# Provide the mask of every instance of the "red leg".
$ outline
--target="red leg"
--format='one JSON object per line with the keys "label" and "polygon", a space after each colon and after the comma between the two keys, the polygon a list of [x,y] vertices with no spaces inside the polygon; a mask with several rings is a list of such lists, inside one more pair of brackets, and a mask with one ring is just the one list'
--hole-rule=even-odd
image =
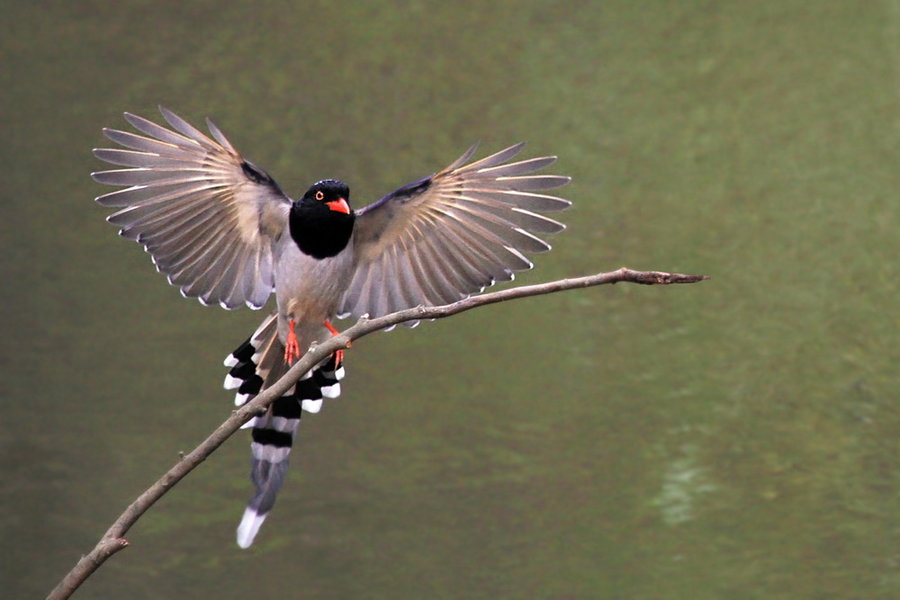
{"label": "red leg", "polygon": [[[340,349],[335,352],[336,361],[335,362],[335,368],[339,367],[343,363],[344,349]],[[340,332],[331,324],[329,320],[325,320],[324,325],[331,333],[333,337],[339,335]],[[351,347],[351,343],[347,343],[347,348]]]}
{"label": "red leg", "polygon": [[295,332],[295,322],[292,318],[289,322],[289,331],[285,345],[285,351],[284,358],[288,365],[292,365],[294,361],[298,360],[301,355],[299,342]]}

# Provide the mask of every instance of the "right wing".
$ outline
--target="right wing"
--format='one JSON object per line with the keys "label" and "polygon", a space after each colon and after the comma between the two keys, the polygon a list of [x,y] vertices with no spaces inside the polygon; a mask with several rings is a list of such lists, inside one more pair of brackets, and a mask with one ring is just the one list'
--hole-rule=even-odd
{"label": "right wing", "polygon": [[129,168],[91,173],[96,182],[125,187],[98,197],[96,201],[105,206],[122,208],[106,219],[121,228],[120,234],[141,244],[151,255],[158,270],[187,297],[195,297],[205,304],[217,304],[229,309],[245,304],[253,308],[262,308],[274,288],[273,243],[285,231],[291,202],[267,173],[241,157],[217,127],[207,119],[207,125],[215,141],[167,109],[159,107],[171,130],[136,115],[125,113],[125,120],[148,137],[114,129],[103,129],[105,136],[127,149],[100,148],[93,151],[100,160]]}
{"label": "right wing", "polygon": [[538,213],[564,210],[571,203],[567,200],[539,192],[565,185],[570,177],[535,172],[553,163],[556,157],[549,156],[513,161],[524,144],[518,144],[469,164],[475,150],[474,146],[455,162],[437,173],[405,186],[356,212],[355,244],[358,265],[353,279],[342,300],[340,313],[360,316],[367,313],[372,318],[419,305],[433,306],[453,302],[495,283],[512,279],[515,271],[532,268],[532,263],[524,255],[549,250],[550,246],[537,235],[563,231],[564,225]]}

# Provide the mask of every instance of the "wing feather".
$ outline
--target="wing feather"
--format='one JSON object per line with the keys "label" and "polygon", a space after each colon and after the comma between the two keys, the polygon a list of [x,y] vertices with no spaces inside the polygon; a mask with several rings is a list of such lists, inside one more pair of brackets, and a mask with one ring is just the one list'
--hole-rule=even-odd
{"label": "wing feather", "polygon": [[143,117],[125,111],[124,117],[134,128],[143,133],[161,141],[178,147],[195,144],[197,143],[189,138],[165,128]]}
{"label": "wing feather", "polygon": [[143,229],[137,241],[145,245],[157,261],[157,264],[164,267],[168,265],[174,266],[194,255],[202,249],[228,243],[221,237],[227,234],[229,224],[221,210],[211,211],[199,211],[188,209],[192,211],[185,219],[160,221],[159,229]]}
{"label": "wing feather", "polygon": [[424,244],[415,255],[419,260],[420,270],[426,273],[428,285],[429,283],[437,294],[434,304],[439,305],[454,301],[459,297],[451,277],[448,277],[446,265],[436,256],[428,244]]}
{"label": "wing feather", "polygon": [[466,190],[469,194],[477,193],[479,198],[490,199],[495,199],[499,201],[524,210],[540,212],[552,212],[564,210],[570,206],[570,202],[566,200],[553,196],[518,190],[506,190],[500,191],[481,188],[474,185]]}
{"label": "wing feather", "polygon": [[[210,245],[205,252],[206,261],[196,263],[198,276],[186,286],[182,288],[188,297],[198,297],[203,304],[212,305],[218,302],[208,299],[213,297],[210,292],[215,290],[228,266],[227,259],[233,250],[231,246],[236,242],[233,240],[225,244]],[[198,293],[199,288],[205,290],[206,294]]]}
{"label": "wing feather", "polygon": [[197,149],[193,143],[182,146],[169,143],[124,131],[106,128],[101,129],[107,138],[129,149],[151,153],[170,158],[181,158],[189,160],[196,155]]}
{"label": "wing feather", "polygon": [[214,189],[211,185],[206,183],[189,186],[176,186],[129,187],[99,196],[96,201],[104,206],[118,208],[128,207],[159,202],[165,202],[193,192]]}
{"label": "wing feather", "polygon": [[107,219],[119,227],[121,235],[140,242],[151,255],[157,268],[188,297],[195,297],[205,304],[219,304],[228,309],[244,304],[259,309],[266,301],[274,288],[273,245],[285,230],[290,201],[267,174],[244,160],[220,130],[207,118],[211,138],[168,109],[160,106],[160,111],[169,128],[137,115],[125,112],[125,120],[140,133],[103,129],[105,136],[123,148],[95,148],[97,158],[123,168],[96,172],[91,175],[100,183],[123,187],[97,197],[98,203],[119,209]]}
{"label": "wing feather", "polygon": [[114,165],[141,168],[152,168],[156,167],[165,168],[180,167],[181,161],[177,159],[146,152],[122,149],[95,149],[94,154],[99,158]]}
{"label": "wing feather", "polygon": [[[495,282],[503,282],[512,280],[512,273],[515,268],[518,258],[508,252],[505,247],[501,245],[493,246],[475,236],[471,231],[456,223],[448,223],[445,229],[445,234],[452,238],[455,246],[467,248],[474,256],[478,256],[482,261],[485,269],[493,278]],[[528,265],[518,265],[522,269],[527,269]]]}
{"label": "wing feather", "polygon": [[165,120],[179,132],[188,138],[210,149],[216,149],[221,147],[208,137],[179,116],[168,109],[160,105],[159,109]]}
{"label": "wing feather", "polygon": [[222,132],[211,119],[207,118],[206,123],[209,130],[217,142],[223,146],[230,154],[239,154]]}
{"label": "wing feather", "polygon": [[240,281],[240,274],[246,263],[246,256],[247,246],[234,241],[231,246],[224,252],[219,264],[223,265],[217,271],[217,280],[213,285],[210,292],[210,296],[221,298],[220,303],[227,307],[231,302]]}
{"label": "wing feather", "polygon": [[[441,173],[452,173],[465,174],[495,167],[506,163],[521,152],[525,145],[523,141],[471,163],[463,167],[448,167]],[[465,161],[462,157],[456,162],[461,164],[469,159],[474,152],[474,148],[471,148],[468,156],[464,155]]]}
{"label": "wing feather", "polygon": [[208,222],[198,224],[192,232],[199,232],[202,236],[202,242],[192,247],[188,253],[174,253],[168,256],[160,254],[155,260],[157,268],[162,272],[167,273],[170,281],[173,285],[184,286],[190,285],[194,280],[199,278],[209,271],[216,269],[216,258],[222,245],[217,242],[217,224]]}

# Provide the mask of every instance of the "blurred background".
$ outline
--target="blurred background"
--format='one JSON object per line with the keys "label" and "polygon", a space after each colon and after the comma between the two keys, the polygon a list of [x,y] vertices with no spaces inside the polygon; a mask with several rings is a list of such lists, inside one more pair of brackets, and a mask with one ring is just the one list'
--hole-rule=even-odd
{"label": "blurred background", "polygon": [[484,153],[527,139],[526,155],[559,154],[554,172],[572,175],[568,229],[518,282],[530,283],[626,267],[710,274],[712,281],[682,287],[607,286],[497,305],[417,328],[366,337],[350,350],[343,396],[304,420],[286,487],[252,550],[237,549],[234,529],[250,493],[248,434],[236,435],[138,522],[128,536],[132,546],[106,563],[75,596],[87,598],[766,598],[900,598],[900,314],[899,310],[900,2],[492,2],[184,2],[119,1],[22,3],[4,12],[0,42],[2,161],[0,398],[0,586],[6,599],[43,597],[135,497],[230,414],[233,396],[221,389],[223,357],[252,332],[265,313],[204,308],[167,285],[138,245],[120,239],[93,198],[107,190],[90,180],[103,126],[126,128],[123,110],[157,119],[161,103],[197,124],[210,115],[246,157],[267,169],[292,196],[324,176],[348,181],[357,207],[445,165],[478,139]]}

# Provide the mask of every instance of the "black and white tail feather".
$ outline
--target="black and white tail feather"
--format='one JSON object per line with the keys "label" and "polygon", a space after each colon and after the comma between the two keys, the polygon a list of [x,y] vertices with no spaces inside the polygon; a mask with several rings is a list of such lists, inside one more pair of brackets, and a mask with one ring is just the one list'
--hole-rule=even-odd
{"label": "black and white tail feather", "polygon": [[[252,428],[252,444],[251,477],[256,492],[249,502],[237,530],[237,543],[242,548],[249,547],[272,508],[288,468],[288,459],[303,412],[318,413],[325,398],[337,398],[340,393],[340,381],[344,375],[344,368],[336,365],[336,356],[332,355],[310,371],[283,396],[275,400],[264,415],[255,417],[246,423],[242,428]],[[225,389],[236,389],[235,404],[241,407],[283,375],[287,369],[284,360],[284,347],[278,338],[276,315],[270,315],[253,335],[226,358],[224,363],[230,370],[224,381]]]}

